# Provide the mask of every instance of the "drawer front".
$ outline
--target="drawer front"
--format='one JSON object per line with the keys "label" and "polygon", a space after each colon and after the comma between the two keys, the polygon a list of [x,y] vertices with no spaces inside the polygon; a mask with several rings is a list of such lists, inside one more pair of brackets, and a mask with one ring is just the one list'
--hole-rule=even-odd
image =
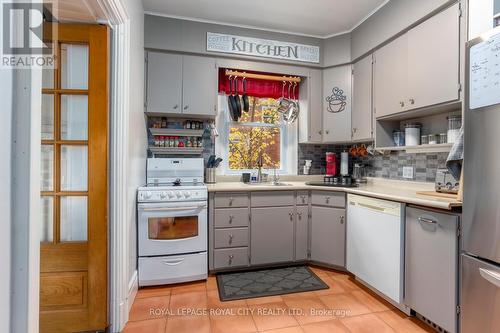
{"label": "drawer front", "polygon": [[221,208],[242,207],[248,207],[248,193],[215,193],[215,208]]}
{"label": "drawer front", "polygon": [[176,283],[202,279],[206,279],[208,270],[207,263],[207,252],[202,252],[200,253],[159,257],[141,257],[138,261],[138,268],[139,286],[143,286],[163,284]]}
{"label": "drawer front", "polygon": [[215,228],[241,227],[248,226],[249,220],[249,210],[246,208],[240,208],[236,209],[215,209]]}
{"label": "drawer front", "polygon": [[297,192],[296,201],[296,205],[308,205],[309,203],[309,195],[308,191],[299,191]]}
{"label": "drawer front", "polygon": [[215,248],[224,248],[237,247],[248,246],[248,228],[236,228],[220,229],[216,229],[215,232],[214,242]]}
{"label": "drawer front", "polygon": [[340,192],[320,191],[312,191],[311,196],[311,203],[314,205],[319,205],[331,207],[335,207],[344,208],[346,203],[345,194]]}
{"label": "drawer front", "polygon": [[290,206],[295,204],[294,191],[270,191],[268,192],[255,192],[251,194],[252,207],[265,207],[286,206]]}
{"label": "drawer front", "polygon": [[238,248],[218,249],[214,250],[214,269],[247,266],[248,264],[248,247],[242,247]]}

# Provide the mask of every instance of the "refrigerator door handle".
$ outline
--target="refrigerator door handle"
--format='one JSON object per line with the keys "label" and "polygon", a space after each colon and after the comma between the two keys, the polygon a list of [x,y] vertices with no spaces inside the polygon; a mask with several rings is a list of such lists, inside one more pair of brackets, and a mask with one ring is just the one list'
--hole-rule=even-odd
{"label": "refrigerator door handle", "polygon": [[487,269],[479,268],[480,275],[489,282],[496,286],[496,287],[500,288],[500,274]]}

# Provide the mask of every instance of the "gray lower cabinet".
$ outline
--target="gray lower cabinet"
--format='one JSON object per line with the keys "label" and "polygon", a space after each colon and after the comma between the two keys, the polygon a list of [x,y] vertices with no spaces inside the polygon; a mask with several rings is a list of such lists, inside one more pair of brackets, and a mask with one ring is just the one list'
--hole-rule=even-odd
{"label": "gray lower cabinet", "polygon": [[287,206],[285,207],[251,208],[251,264],[255,265],[275,263],[288,262],[293,261],[294,251],[294,206]]}
{"label": "gray lower cabinet", "polygon": [[308,260],[308,240],[309,218],[309,206],[297,206],[296,209],[295,234],[295,260],[297,261]]}
{"label": "gray lower cabinet", "polygon": [[248,266],[248,247],[240,247],[238,248],[232,248],[218,249],[214,250],[214,269],[225,269],[233,267],[237,268],[238,267]]}
{"label": "gray lower cabinet", "polygon": [[407,207],[406,212],[405,270],[405,292],[404,301],[406,305],[451,333],[457,332],[457,308],[458,302],[457,298],[458,290],[458,239],[459,217],[460,216],[412,207]]}
{"label": "gray lower cabinet", "polygon": [[345,266],[345,209],[328,207],[312,206],[311,211],[311,260],[329,265],[343,267]]}

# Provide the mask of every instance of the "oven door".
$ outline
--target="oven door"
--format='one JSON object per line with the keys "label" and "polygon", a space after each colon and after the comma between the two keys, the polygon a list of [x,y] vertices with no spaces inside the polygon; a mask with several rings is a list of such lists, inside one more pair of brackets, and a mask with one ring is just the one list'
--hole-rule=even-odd
{"label": "oven door", "polygon": [[138,204],[138,248],[139,256],[160,256],[201,252],[207,251],[207,202],[183,202],[181,203],[144,203]]}

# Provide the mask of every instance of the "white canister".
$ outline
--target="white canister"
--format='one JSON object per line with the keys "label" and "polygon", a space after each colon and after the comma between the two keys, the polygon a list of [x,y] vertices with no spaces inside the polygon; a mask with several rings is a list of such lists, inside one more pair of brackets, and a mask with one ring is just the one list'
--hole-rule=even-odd
{"label": "white canister", "polygon": [[421,124],[419,123],[409,123],[405,125],[405,142],[406,146],[415,146],[420,145],[421,134]]}
{"label": "white canister", "polygon": [[341,157],[340,174],[343,176],[347,176],[349,175],[348,168],[348,156],[349,156],[348,152],[343,152],[341,153]]}

